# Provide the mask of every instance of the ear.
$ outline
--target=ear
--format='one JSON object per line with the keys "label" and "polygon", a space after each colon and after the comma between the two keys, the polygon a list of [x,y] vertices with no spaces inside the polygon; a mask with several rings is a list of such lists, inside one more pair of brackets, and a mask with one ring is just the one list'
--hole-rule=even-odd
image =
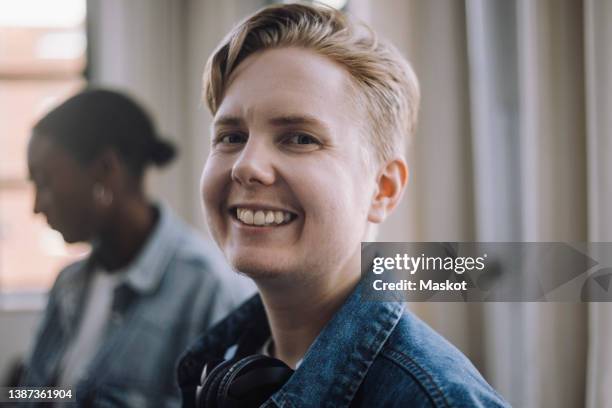
{"label": "ear", "polygon": [[402,196],[408,180],[408,166],[403,158],[395,158],[387,163],[380,171],[377,177],[376,186],[368,214],[368,221],[375,223],[382,223],[399,202]]}
{"label": "ear", "polygon": [[116,151],[110,148],[102,150],[89,166],[93,176],[94,182],[100,183],[107,188],[114,188],[120,178],[123,168],[122,163]]}

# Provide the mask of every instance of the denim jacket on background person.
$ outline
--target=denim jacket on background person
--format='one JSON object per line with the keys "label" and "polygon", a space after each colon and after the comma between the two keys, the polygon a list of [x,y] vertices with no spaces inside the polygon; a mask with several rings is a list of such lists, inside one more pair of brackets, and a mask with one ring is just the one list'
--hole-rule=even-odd
{"label": "denim jacket on background person", "polygon": [[[265,402],[261,407],[368,407],[509,407],[508,403],[486,382],[467,358],[458,350],[410,312],[404,309],[404,303],[366,301],[361,299],[361,283],[319,335],[307,352],[298,368],[285,385]],[[232,350],[258,350],[270,335],[269,327],[260,296],[255,295],[196,342],[181,359],[178,369],[178,377],[183,397],[183,408],[195,407],[195,395],[203,367],[207,362],[230,356]],[[243,358],[243,354],[233,358]]]}
{"label": "denim jacket on background person", "polygon": [[[158,222],[139,255],[126,268],[122,282],[115,290],[110,319],[98,351],[92,358],[86,371],[87,375],[73,389],[79,406],[163,407],[178,406],[181,399],[174,375],[178,357],[199,333],[226,315],[254,291],[250,282],[230,270],[216,250],[206,244],[198,235],[175,216],[168,207],[160,205]],[[52,288],[32,353],[26,363],[26,370],[21,386],[55,386],[64,354],[77,332],[93,261],[91,257],[70,265],[61,272]]]}

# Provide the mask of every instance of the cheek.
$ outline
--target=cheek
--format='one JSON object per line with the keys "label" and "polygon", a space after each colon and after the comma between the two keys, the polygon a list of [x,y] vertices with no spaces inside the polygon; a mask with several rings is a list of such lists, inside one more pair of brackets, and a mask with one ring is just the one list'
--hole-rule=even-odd
{"label": "cheek", "polygon": [[361,242],[365,234],[367,222],[367,213],[364,209],[364,198],[360,193],[360,180],[345,170],[335,168],[324,176],[314,178],[312,174],[304,180],[296,194],[299,192],[299,199],[303,205],[306,218],[301,236],[302,240],[300,258],[301,262],[300,266],[308,270],[334,270],[340,265],[346,264],[348,259],[359,250]]}
{"label": "cheek", "polygon": [[86,187],[83,182],[78,180],[56,189],[53,194],[53,201],[55,209],[66,214],[71,214],[74,216],[89,212],[93,203],[93,195],[90,188]]}
{"label": "cheek", "polygon": [[230,169],[221,161],[211,156],[205,164],[200,181],[200,188],[202,196],[202,200],[205,217],[211,231],[215,236],[219,233],[218,229],[221,228],[225,218],[220,215],[221,207],[224,197],[224,192],[229,184],[230,180]]}
{"label": "cheek", "polygon": [[207,160],[202,172],[200,183],[202,198],[205,206],[217,205],[220,204],[220,195],[228,181],[229,174],[226,170],[223,161],[211,155]]}
{"label": "cheek", "polygon": [[353,236],[358,239],[367,221],[367,211],[371,193],[366,191],[369,184],[366,179],[348,171],[346,167],[336,166],[330,167],[326,171],[322,172],[317,171],[309,172],[307,177],[302,177],[299,183],[292,183],[298,186],[296,193],[304,207],[305,212],[308,219],[305,227],[312,230],[314,235],[320,236],[316,239],[330,239],[334,236],[352,240]]}
{"label": "cheek", "polygon": [[69,242],[79,241],[89,239],[96,227],[96,222],[97,218],[91,190],[75,182],[68,188],[59,189],[54,192],[50,214],[50,219]]}

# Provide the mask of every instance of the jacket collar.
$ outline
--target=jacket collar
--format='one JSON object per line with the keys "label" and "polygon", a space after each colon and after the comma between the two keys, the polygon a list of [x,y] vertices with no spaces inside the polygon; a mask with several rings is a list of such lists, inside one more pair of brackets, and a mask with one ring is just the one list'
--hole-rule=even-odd
{"label": "jacket collar", "polygon": [[[335,406],[348,406],[371,365],[403,314],[404,305],[400,302],[367,302],[362,297],[362,291],[367,288],[362,281],[316,339],[307,352],[301,364],[289,380],[264,406],[276,405],[281,407],[302,406],[324,406],[325,402],[333,402]],[[185,398],[189,399],[199,383],[200,375],[205,364],[209,361],[222,358],[228,347],[239,343],[239,351],[242,347],[240,339],[249,337],[249,341],[261,346],[270,333],[265,311],[260,296],[255,295],[198,341],[184,356],[179,364],[178,377]]]}
{"label": "jacket collar", "polygon": [[[153,292],[159,287],[164,273],[181,239],[180,228],[180,222],[166,205],[162,204],[157,206],[159,213],[159,218],[157,223],[137,257],[125,268],[124,284],[138,294],[145,294]],[[75,318],[86,295],[86,288],[91,277],[91,273],[95,267],[95,242],[92,246],[92,255],[85,261],[75,266],[76,270],[68,277],[69,281],[58,289],[62,293],[58,293],[60,313],[64,330],[71,331]]]}
{"label": "jacket collar", "polygon": [[353,398],[373,362],[400,319],[404,308],[403,302],[373,302],[362,299],[362,292],[366,287],[362,281],[317,338],[306,354],[301,365],[286,384],[271,399],[279,406],[324,406],[326,402],[333,402],[335,407],[348,406]]}
{"label": "jacket collar", "polygon": [[[180,242],[179,221],[169,208],[165,204],[155,205],[159,212],[159,218],[153,230],[149,235],[145,243],[140,251],[134,259],[118,273],[125,272],[123,283],[135,292],[139,294],[145,294],[153,292],[159,287],[162,278],[167,266],[171,260],[172,256]],[[90,265],[90,267],[95,267],[95,253],[96,251],[94,243]]]}
{"label": "jacket collar", "polygon": [[179,223],[180,222],[168,207],[162,204],[157,206],[159,210],[159,219],[143,248],[131,264],[127,266],[128,270],[126,272],[125,283],[137,293],[145,294],[154,292],[159,286],[164,273],[172,259],[173,255],[180,244],[181,238]]}
{"label": "jacket collar", "polygon": [[[241,339],[246,339],[254,345],[265,340],[269,335],[270,331],[264,308],[259,294],[256,294],[207,332],[194,343],[181,358],[178,367],[178,382],[185,395],[185,401],[194,397],[196,388],[199,384],[201,373],[205,365],[209,362],[223,358],[228,348],[241,343]],[[251,333],[256,335],[251,337]]]}

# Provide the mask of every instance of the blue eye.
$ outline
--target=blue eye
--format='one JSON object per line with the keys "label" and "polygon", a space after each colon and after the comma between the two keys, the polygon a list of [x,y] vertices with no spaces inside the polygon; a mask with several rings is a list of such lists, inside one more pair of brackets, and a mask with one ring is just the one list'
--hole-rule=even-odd
{"label": "blue eye", "polygon": [[295,134],[290,137],[287,139],[289,143],[294,144],[303,145],[316,144],[320,144],[320,142],[315,138],[307,134],[299,133],[300,134]]}
{"label": "blue eye", "polygon": [[243,143],[246,141],[246,137],[244,135],[236,133],[230,133],[232,134],[221,135],[218,139],[217,143],[226,144],[236,144]]}

